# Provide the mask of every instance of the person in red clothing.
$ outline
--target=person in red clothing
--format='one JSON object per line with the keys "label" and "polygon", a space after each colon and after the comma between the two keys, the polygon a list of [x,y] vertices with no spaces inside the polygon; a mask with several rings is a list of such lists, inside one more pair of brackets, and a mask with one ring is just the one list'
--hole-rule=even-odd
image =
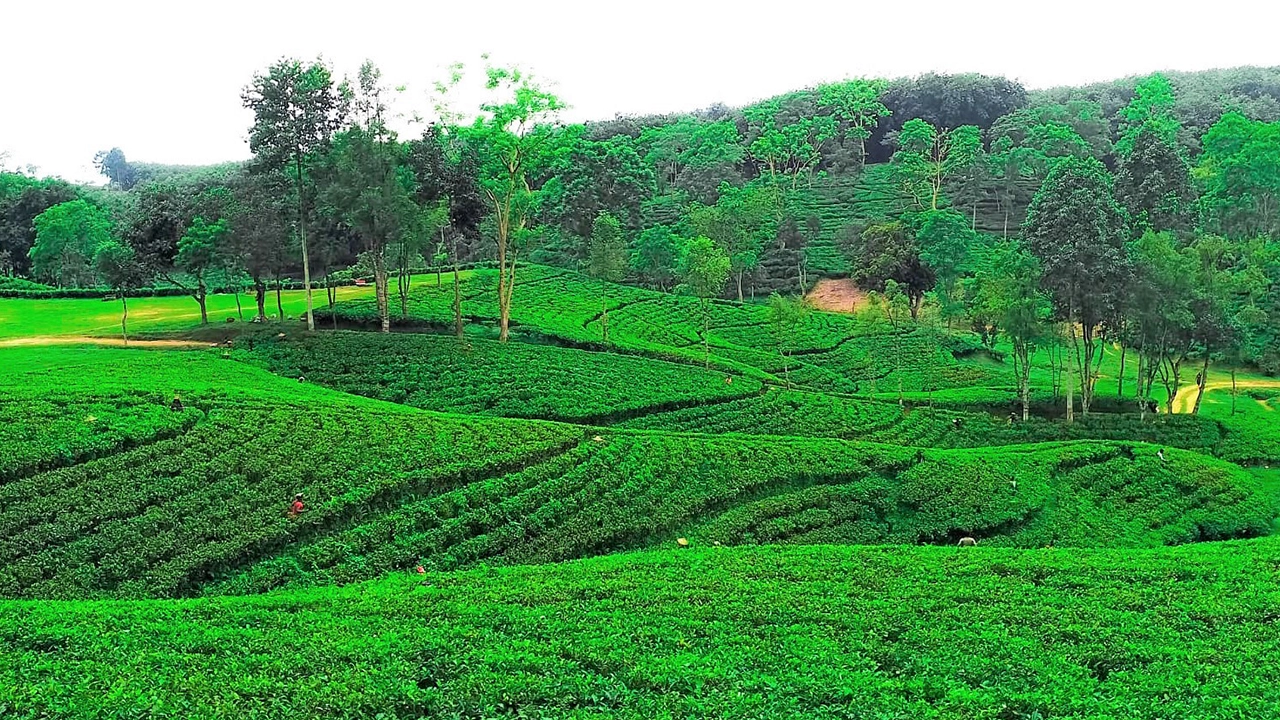
{"label": "person in red clothing", "polygon": [[302,493],[296,493],[290,507],[289,514],[290,517],[295,517],[305,511],[305,506]]}

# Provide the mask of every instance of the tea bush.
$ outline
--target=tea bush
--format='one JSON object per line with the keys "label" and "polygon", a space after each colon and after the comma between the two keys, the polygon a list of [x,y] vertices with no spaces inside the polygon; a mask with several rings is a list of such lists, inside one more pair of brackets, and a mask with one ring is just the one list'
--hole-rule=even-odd
{"label": "tea bush", "polygon": [[1280,639],[1274,599],[1280,544],[1269,538],[1149,550],[892,547],[699,547],[617,555],[561,564],[394,576],[372,584],[245,597],[170,601],[0,602],[0,707],[12,718],[354,718],[358,717],[531,718],[912,718],[943,720],[1030,718],[1236,719],[1280,716],[1280,690],[1274,682]]}
{"label": "tea bush", "polygon": [[548,419],[601,424],[639,414],[755,395],[763,389],[757,379],[738,377],[728,384],[723,373],[642,358],[523,343],[500,344],[489,340],[468,340],[464,347],[451,337],[417,334],[373,334],[344,332],[281,340],[272,337],[255,339],[252,350],[236,351],[235,358],[250,361],[285,377],[301,378],[347,392],[427,409],[473,414]]}

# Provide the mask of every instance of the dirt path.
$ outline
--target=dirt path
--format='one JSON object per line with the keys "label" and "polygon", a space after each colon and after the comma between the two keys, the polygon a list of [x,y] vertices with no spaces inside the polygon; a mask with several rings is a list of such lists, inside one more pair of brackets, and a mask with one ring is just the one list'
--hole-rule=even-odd
{"label": "dirt path", "polygon": [[[1182,387],[1176,394],[1173,405],[1173,412],[1181,414],[1189,413],[1193,410],[1199,386],[1193,384]],[[1241,380],[1236,383],[1236,387],[1241,390],[1252,388],[1275,388],[1280,389],[1280,381],[1264,380]],[[1232,385],[1231,381],[1218,381],[1205,384],[1205,393],[1216,390],[1231,389]]]}
{"label": "dirt path", "polygon": [[[0,347],[16,347],[62,345],[85,344],[108,346],[126,346],[122,338],[76,336],[35,336],[0,340]],[[188,340],[131,340],[127,347],[168,348],[192,348],[207,347],[212,343]]]}
{"label": "dirt path", "polygon": [[851,279],[823,279],[818,281],[814,287],[806,297],[806,302],[812,307],[819,310],[844,313],[852,313],[865,303],[867,299],[867,293],[856,286]]}

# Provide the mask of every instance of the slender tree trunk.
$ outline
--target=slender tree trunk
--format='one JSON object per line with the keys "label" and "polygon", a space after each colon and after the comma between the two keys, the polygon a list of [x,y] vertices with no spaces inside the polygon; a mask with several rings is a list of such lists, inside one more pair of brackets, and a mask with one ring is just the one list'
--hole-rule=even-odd
{"label": "slender tree trunk", "polygon": [[200,308],[201,320],[202,325],[208,325],[208,319],[206,302],[207,298],[207,290],[204,281],[202,277],[197,277],[197,286],[195,294],[195,298]]}
{"label": "slender tree trunk", "polygon": [[313,331],[315,330],[308,250],[304,214],[302,184],[301,155],[298,151],[295,155],[295,161],[297,184],[297,195],[298,225],[302,254],[304,277],[304,287],[306,302],[306,315],[308,330]]}
{"label": "slender tree trunk", "polygon": [[739,269],[736,280],[738,301],[740,304],[744,303],[743,282],[743,277],[744,271]]}
{"label": "slender tree trunk", "polygon": [[[1066,422],[1071,425],[1074,421],[1074,383],[1071,370],[1072,362],[1064,362],[1063,367],[1065,378],[1066,410]],[[1072,324],[1071,333],[1074,341],[1074,324]]]}
{"label": "slender tree trunk", "polygon": [[458,261],[458,252],[456,234],[453,243],[453,293],[454,295],[453,306],[455,322],[455,333],[458,340],[463,342],[463,326],[460,299],[460,277]]}
{"label": "slender tree trunk", "polygon": [[124,345],[128,347],[127,320],[128,314],[126,294],[122,289],[121,294],[121,298],[123,311],[122,316],[122,332]]}
{"label": "slender tree trunk", "polygon": [[1236,372],[1236,368],[1232,367],[1231,371],[1232,385],[1232,397],[1231,414],[1233,417],[1236,413],[1236,401],[1238,389],[1237,390]]}
{"label": "slender tree trunk", "polygon": [[240,295],[240,289],[238,285],[233,288],[236,304],[238,320],[243,321],[243,315],[241,303],[239,295]]}
{"label": "slender tree trunk", "polygon": [[335,332],[338,328],[336,310],[336,297],[337,287],[333,286],[330,278],[330,274],[326,272],[326,298],[331,318],[332,326]]}
{"label": "slender tree trunk", "polygon": [[265,310],[266,284],[259,279],[255,279],[254,284],[256,304],[258,309],[258,313],[257,317],[260,323],[266,321]]}
{"label": "slender tree trunk", "polygon": [[1125,371],[1127,351],[1127,346],[1121,341],[1121,352],[1118,376],[1117,377],[1117,397],[1118,401],[1123,402],[1123,387]]}
{"label": "slender tree trunk", "polygon": [[607,285],[602,281],[601,291],[602,307],[602,339],[604,344],[608,345],[608,322],[607,299]]}
{"label": "slender tree trunk", "polygon": [[709,302],[706,298],[702,299],[703,315],[703,329],[704,351],[704,363],[705,367],[709,368],[709,327],[710,317]]}
{"label": "slender tree trunk", "polygon": [[389,317],[389,277],[386,265],[386,259],[384,253],[375,251],[372,258],[373,268],[375,279],[375,291],[376,301],[380,322],[380,331],[387,334],[390,328]]}
{"label": "slender tree trunk", "polygon": [[1210,364],[1211,354],[1209,346],[1207,343],[1204,349],[1205,354],[1199,381],[1198,386],[1197,394],[1193,409],[1192,414],[1198,414],[1205,391],[1208,379],[1207,374]]}
{"label": "slender tree trunk", "polygon": [[282,289],[283,279],[278,277],[277,282],[276,293],[278,316],[280,320],[284,320],[284,316],[282,304]]}

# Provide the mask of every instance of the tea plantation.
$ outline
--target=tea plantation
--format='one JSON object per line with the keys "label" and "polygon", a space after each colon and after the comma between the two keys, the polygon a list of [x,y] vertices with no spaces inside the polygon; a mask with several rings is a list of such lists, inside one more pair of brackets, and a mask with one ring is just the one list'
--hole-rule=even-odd
{"label": "tea plantation", "polygon": [[[479,269],[461,281],[468,332],[461,341],[451,335],[452,287],[417,283],[400,333],[370,334],[367,293],[339,299],[336,319],[348,329],[309,333],[278,323],[200,331],[198,347],[95,347],[88,344],[0,346],[0,717],[169,718],[656,718],[1264,718],[1280,713],[1272,659],[1280,648],[1280,543],[1272,536],[1280,508],[1275,390],[1256,375],[1235,399],[1215,380],[1199,415],[1127,414],[1113,384],[1100,412],[1069,425],[1053,415],[1051,367],[1041,358],[1032,370],[1036,417],[1011,421],[1012,369],[1001,353],[947,328],[810,312],[783,357],[763,305],[714,303],[706,362],[698,304],[689,298],[611,286],[608,344],[602,338],[599,284],[569,271],[530,267],[517,291],[512,342],[493,339],[495,277]],[[1100,369],[1106,383],[1119,367],[1110,351]],[[287,511],[295,492],[306,499],[302,514]],[[158,317],[153,327],[182,326],[181,318]]]}

